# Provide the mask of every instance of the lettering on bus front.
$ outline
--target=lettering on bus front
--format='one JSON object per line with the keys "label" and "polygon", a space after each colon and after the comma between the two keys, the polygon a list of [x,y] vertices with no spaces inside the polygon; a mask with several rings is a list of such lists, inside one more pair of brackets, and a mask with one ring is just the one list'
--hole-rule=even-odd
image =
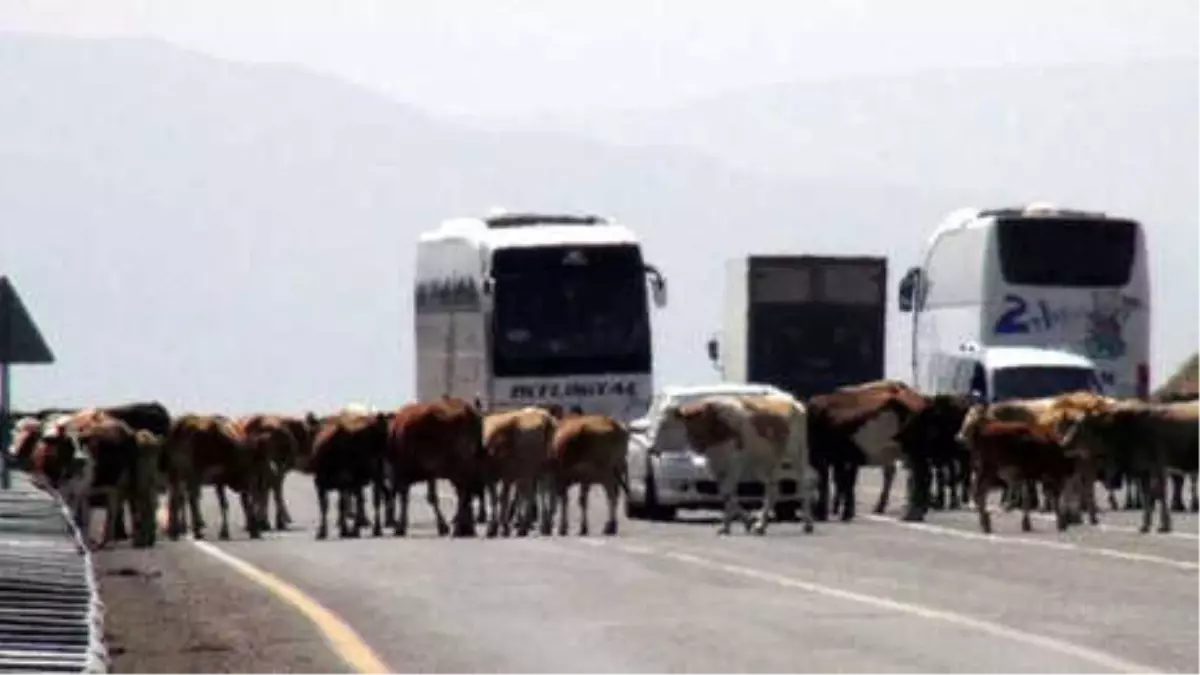
{"label": "lettering on bus front", "polygon": [[1114,292],[1095,291],[1091,295],[1091,305],[1086,307],[1075,306],[1055,307],[1043,298],[1032,303],[1017,293],[1004,295],[1004,307],[993,327],[993,332],[998,335],[1006,335],[1057,332],[1082,324],[1083,330],[1082,345],[1091,358],[1112,359],[1123,357],[1128,349],[1123,330],[1134,310],[1141,306],[1140,301],[1133,297]]}
{"label": "lettering on bus front", "polygon": [[509,397],[514,400],[542,400],[558,398],[591,398],[609,395],[627,397],[636,397],[637,393],[636,381],[623,382],[577,382],[555,383],[529,383],[515,384],[510,388]]}

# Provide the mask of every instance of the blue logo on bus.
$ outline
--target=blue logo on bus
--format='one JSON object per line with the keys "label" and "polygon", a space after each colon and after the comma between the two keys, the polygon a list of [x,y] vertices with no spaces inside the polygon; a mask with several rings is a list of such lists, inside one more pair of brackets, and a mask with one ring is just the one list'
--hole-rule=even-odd
{"label": "blue logo on bus", "polygon": [[1128,345],[1123,335],[1123,327],[1132,310],[1141,304],[1137,299],[1114,292],[1097,291],[1092,293],[1091,307],[1074,307],[1052,308],[1044,298],[1031,303],[1018,294],[1005,294],[1003,301],[1005,307],[993,326],[993,332],[998,335],[1028,334],[1049,332],[1070,323],[1081,322],[1085,324],[1085,335],[1082,345],[1089,357],[1096,359],[1114,359],[1122,357],[1126,353]]}

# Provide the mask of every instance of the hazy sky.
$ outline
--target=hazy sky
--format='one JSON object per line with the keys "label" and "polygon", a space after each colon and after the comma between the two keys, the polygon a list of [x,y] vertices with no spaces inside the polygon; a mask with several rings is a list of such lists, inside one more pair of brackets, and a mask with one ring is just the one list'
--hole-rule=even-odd
{"label": "hazy sky", "polygon": [[537,0],[339,1],[287,0],[0,0],[0,29],[61,33],[158,37],[216,55],[243,60],[297,62],[381,89],[397,98],[443,112],[480,114],[655,105],[731,87],[856,73],[999,64],[1004,62],[1043,63],[1196,56],[1199,5],[1195,0],[766,0],[730,2],[683,0]]}

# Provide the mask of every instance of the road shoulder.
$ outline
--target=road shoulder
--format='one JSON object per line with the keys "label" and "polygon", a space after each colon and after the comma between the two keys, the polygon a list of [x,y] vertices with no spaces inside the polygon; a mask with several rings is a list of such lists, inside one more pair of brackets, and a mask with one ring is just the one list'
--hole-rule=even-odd
{"label": "road shoulder", "polygon": [[96,571],[106,609],[105,626],[114,672],[193,672],[226,673],[265,672],[290,673],[348,672],[346,664],[333,652],[317,629],[290,605],[228,567],[204,555],[185,542],[161,542],[152,550],[113,549],[95,555]]}

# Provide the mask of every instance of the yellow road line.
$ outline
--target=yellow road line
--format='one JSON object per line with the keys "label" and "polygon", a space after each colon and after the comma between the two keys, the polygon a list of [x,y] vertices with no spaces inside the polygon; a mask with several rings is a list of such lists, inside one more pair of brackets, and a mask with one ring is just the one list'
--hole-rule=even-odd
{"label": "yellow road line", "polygon": [[[368,674],[381,674],[393,672],[354,630],[343,620],[299,589],[276,576],[241,559],[208,542],[187,538],[200,551],[229,566],[267,590],[296,609],[310,620],[340,658],[357,673]],[[165,508],[160,508],[157,520],[165,528],[167,521]]]}

